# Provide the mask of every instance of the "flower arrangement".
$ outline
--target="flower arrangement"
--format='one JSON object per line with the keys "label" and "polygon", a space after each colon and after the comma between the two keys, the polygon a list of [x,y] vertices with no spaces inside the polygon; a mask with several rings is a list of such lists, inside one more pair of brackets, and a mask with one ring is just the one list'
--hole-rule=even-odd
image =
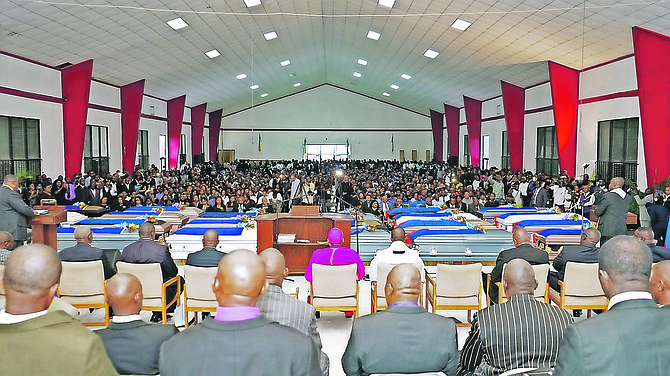
{"label": "flower arrangement", "polygon": [[234,218],[237,220],[241,220],[244,223],[250,222],[251,221],[251,217],[249,215],[243,214],[245,215],[238,215]]}
{"label": "flower arrangement", "polygon": [[180,210],[184,210],[184,205],[179,203],[177,203],[172,206],[176,207],[178,210],[182,211]]}
{"label": "flower arrangement", "polygon": [[560,208],[556,207],[551,207],[553,208],[547,208],[547,212],[557,214],[561,214]]}
{"label": "flower arrangement", "polygon": [[161,207],[157,207],[153,209],[151,210],[159,215],[162,214],[165,210],[165,209]]}
{"label": "flower arrangement", "polygon": [[237,227],[240,228],[248,229],[250,230],[255,228],[255,221],[253,220],[249,220],[251,221],[242,222],[237,224]]}
{"label": "flower arrangement", "polygon": [[512,206],[515,208],[520,208],[523,206],[519,203],[517,203],[515,202]]}
{"label": "flower arrangement", "polygon": [[376,230],[377,226],[377,224],[369,224],[365,226],[365,229],[368,231],[372,232]]}
{"label": "flower arrangement", "polygon": [[461,216],[453,216],[453,220],[460,223],[466,223],[466,221],[465,217]]}
{"label": "flower arrangement", "polygon": [[580,219],[579,215],[575,213],[569,214],[571,213],[569,213],[565,215],[565,219],[568,220],[575,221],[579,221]]}
{"label": "flower arrangement", "polygon": [[152,223],[156,223],[156,215],[148,215],[146,219],[146,221]]}
{"label": "flower arrangement", "polygon": [[82,202],[79,202],[72,204],[80,209],[84,209],[87,205],[86,203]]}
{"label": "flower arrangement", "polygon": [[480,232],[484,233],[485,234],[486,232],[484,227],[480,224],[467,223],[467,228],[470,229]]}
{"label": "flower arrangement", "polygon": [[114,226],[119,227],[123,229],[128,232],[132,232],[136,231],[139,227],[139,225],[133,223],[123,222]]}

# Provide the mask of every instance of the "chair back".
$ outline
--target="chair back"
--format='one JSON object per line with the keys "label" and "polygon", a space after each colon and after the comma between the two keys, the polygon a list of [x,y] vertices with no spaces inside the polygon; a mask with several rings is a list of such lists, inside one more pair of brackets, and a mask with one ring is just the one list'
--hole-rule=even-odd
{"label": "chair back", "polygon": [[385,295],[385,286],[388,275],[393,267],[396,265],[388,263],[379,263],[377,266],[377,298],[384,300],[382,306],[386,306]]}
{"label": "chair back", "polygon": [[72,262],[62,261],[62,271],[58,290],[61,297],[85,297],[97,295],[104,295],[105,282],[103,265],[101,260],[89,261]]}
{"label": "chair back", "polygon": [[135,275],[141,282],[144,299],[155,298],[162,298],[162,282],[163,284],[162,273],[160,263],[137,264],[120,261],[116,265],[119,273],[126,273]]}
{"label": "chair back", "polygon": [[458,265],[442,264],[437,264],[436,285],[436,295],[440,297],[458,297],[456,298],[477,296],[480,292],[481,284],[481,277],[482,263],[475,263],[473,264]]}
{"label": "chair back", "polygon": [[[534,297],[538,300],[548,302],[548,284],[547,282],[549,270],[549,264],[538,264],[532,266],[538,286],[534,291]],[[504,293],[504,289],[501,288],[501,293],[500,298],[501,302],[506,301],[507,297]],[[507,264],[503,264],[503,279],[504,277],[504,272]],[[502,279],[501,281],[501,287],[502,285]]]}
{"label": "chair back", "polygon": [[189,300],[216,301],[215,295],[212,289],[213,280],[217,272],[218,267],[199,267],[188,265],[184,265],[184,273],[185,285],[187,289],[187,297]]}
{"label": "chair back", "polygon": [[566,264],[564,278],[564,295],[568,296],[589,297],[605,295],[600,284],[598,276],[598,263],[587,263],[567,262]]}
{"label": "chair back", "polygon": [[356,295],[357,289],[357,264],[337,265],[330,265],[312,264],[312,285],[314,297],[323,298],[335,298],[352,297]]}
{"label": "chair back", "polygon": [[[0,279],[3,279],[4,277],[4,270],[5,266],[4,265],[0,265]],[[0,283],[0,295],[4,296],[5,295],[4,284],[2,283]]]}

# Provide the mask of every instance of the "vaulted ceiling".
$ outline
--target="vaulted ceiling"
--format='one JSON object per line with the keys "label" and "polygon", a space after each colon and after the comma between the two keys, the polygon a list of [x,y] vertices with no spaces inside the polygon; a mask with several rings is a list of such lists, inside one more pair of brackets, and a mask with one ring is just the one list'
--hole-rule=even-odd
{"label": "vaulted ceiling", "polygon": [[[248,9],[243,0],[67,0],[51,1],[29,0],[0,0],[0,49],[53,66],[94,59],[93,77],[118,86],[146,78],[145,92],[166,99],[186,94],[189,107],[207,102],[209,111],[220,108],[229,113],[325,83],[331,84],[424,114],[431,108],[440,110],[444,102],[461,107],[463,94],[483,100],[500,94],[500,79],[524,87],[548,80],[547,60],[579,69],[632,53],[631,27],[637,26],[670,35],[670,1],[618,0],[397,0],[392,8],[379,5],[376,0],[262,0],[262,4]],[[165,22],[180,17],[189,25],[177,31],[170,28]],[[458,17],[473,24],[464,32],[450,26]],[[434,60],[423,55],[428,48],[440,53]],[[266,40],[263,34],[272,31],[277,32],[277,39]],[[368,39],[369,30],[381,33],[379,40]],[[221,55],[212,59],[204,53],[217,49]],[[358,63],[359,58],[368,62],[365,66]],[[281,66],[283,60],[291,60],[289,65]]]}

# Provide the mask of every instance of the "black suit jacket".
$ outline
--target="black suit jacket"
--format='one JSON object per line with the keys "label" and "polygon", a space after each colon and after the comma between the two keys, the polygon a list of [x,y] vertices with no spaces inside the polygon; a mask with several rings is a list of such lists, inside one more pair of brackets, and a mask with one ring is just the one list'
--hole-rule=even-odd
{"label": "black suit jacket", "polygon": [[158,373],[158,364],[160,348],[162,343],[180,331],[173,325],[163,325],[146,323],[140,320],[123,323],[110,322],[108,328],[95,331],[100,337],[108,355],[119,374],[142,374],[152,375]]}
{"label": "black suit jacket", "polygon": [[597,263],[598,261],[599,248],[594,245],[581,245],[577,246],[564,246],[561,252],[557,255],[552,264],[558,273],[558,279],[563,281],[565,268],[567,262],[592,263]]}
{"label": "black suit jacket", "polygon": [[458,363],[457,334],[453,319],[430,313],[420,306],[412,307],[390,306],[384,311],[364,316],[354,320],[348,344],[341,361],[346,375],[367,375],[375,373],[417,373],[435,371],[441,371],[450,376],[454,375]]}
{"label": "black suit jacket", "polygon": [[651,244],[649,245],[648,245],[652,253],[653,258],[653,262],[657,262],[670,259],[670,249],[665,247],[656,245],[655,244]]}
{"label": "black suit jacket", "polygon": [[78,243],[77,245],[64,249],[59,252],[59,256],[62,261],[70,261],[74,262],[81,261],[90,261],[101,260],[103,265],[105,279],[111,278],[116,272],[116,271],[106,256],[103,250],[92,246],[87,243]]}
{"label": "black suit jacket", "polygon": [[124,249],[122,253],[122,260],[126,262],[143,264],[150,263],[160,263],[164,282],[178,274],[178,269],[167,247],[156,243],[153,240],[141,238],[139,240],[128,245]]}
{"label": "black suit jacket", "polygon": [[548,253],[529,244],[522,244],[517,247],[501,251],[497,258],[495,266],[491,273],[491,284],[488,288],[490,299],[494,302],[498,302],[498,289],[496,285],[497,282],[501,282],[503,267],[504,264],[514,259],[520,258],[528,261],[531,265],[544,264],[548,264],[549,260]]}
{"label": "black suit jacket", "polygon": [[226,254],[211,247],[205,247],[201,250],[196,252],[191,253],[187,256],[186,265],[201,267],[217,267],[220,259]]}

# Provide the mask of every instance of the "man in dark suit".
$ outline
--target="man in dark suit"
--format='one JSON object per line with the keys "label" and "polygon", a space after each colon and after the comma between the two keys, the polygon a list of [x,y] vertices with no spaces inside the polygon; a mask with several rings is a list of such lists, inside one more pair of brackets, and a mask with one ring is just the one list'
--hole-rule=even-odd
{"label": "man in dark suit", "polygon": [[630,195],[623,191],[624,180],[620,177],[614,177],[610,182],[609,191],[602,196],[602,199],[594,211],[595,215],[599,217],[598,223],[598,228],[602,235],[601,244],[603,244],[616,235],[625,235],[627,227],[626,222],[627,214],[631,199]]}
{"label": "man in dark suit", "polygon": [[514,259],[519,258],[526,260],[532,265],[543,264],[548,264],[549,260],[548,253],[540,249],[533,247],[530,243],[531,238],[528,232],[522,227],[515,226],[513,236],[513,242],[516,248],[511,248],[500,252],[496,260],[495,266],[491,273],[491,279],[490,286],[486,286],[487,280],[488,279],[484,278],[485,291],[488,291],[489,300],[494,303],[498,303],[498,296],[499,292],[496,283],[501,282],[503,267],[505,264]]}
{"label": "man in dark suit", "polygon": [[[256,304],[261,310],[261,315],[271,320],[293,328],[309,336],[313,341],[317,349],[321,350],[322,346],[321,340],[316,323],[316,316],[314,307],[307,303],[286,294],[282,289],[282,284],[284,279],[288,274],[288,269],[285,265],[285,258],[276,248],[267,248],[259,254],[264,263],[266,270],[266,275],[268,286],[265,294],[261,296]],[[328,376],[329,372],[329,359],[327,355],[321,351],[320,353],[320,367],[324,376]]]}
{"label": "man in dark suit", "polygon": [[559,349],[559,353],[554,376],[573,375],[635,375],[656,376],[667,375],[670,368],[670,350],[666,342],[670,335],[670,315],[667,310],[658,308],[649,291],[649,281],[652,258],[650,250],[641,242],[633,237],[625,236],[616,236],[601,247],[599,255],[599,280],[605,295],[610,299],[608,311],[586,320],[574,324],[567,328]]}
{"label": "man in dark suit", "polygon": [[115,313],[108,328],[95,331],[100,337],[108,355],[119,374],[132,374],[153,375],[158,373],[158,363],[160,348],[163,342],[180,331],[173,325],[148,324],[141,320],[140,315],[143,298],[141,282],[134,275],[119,273],[106,282],[106,298],[108,303],[113,309]]}
{"label": "man in dark suit", "polygon": [[662,201],[658,200],[657,202],[651,203],[646,204],[646,209],[649,215],[650,221],[649,219],[650,224],[649,225],[654,232],[657,243],[661,244],[665,244],[665,236],[667,231],[667,227],[669,218],[669,213],[667,209],[662,205]]}
{"label": "man in dark suit", "polygon": [[670,260],[670,249],[663,246],[657,246],[654,232],[651,228],[641,227],[635,230],[634,237],[647,245],[652,253],[653,262],[658,262],[664,260]]}
{"label": "man in dark suit", "polygon": [[401,264],[394,267],[388,275],[385,287],[386,300],[389,306],[386,310],[354,319],[350,338],[341,360],[343,369],[347,375],[366,375],[378,373],[406,373],[443,372],[451,376],[455,373],[458,362],[456,331],[453,319],[427,312],[424,308],[418,305],[418,300],[421,293],[421,278],[418,270],[413,264]]}
{"label": "man in dark suit", "polygon": [[580,246],[563,246],[561,251],[554,260],[552,265],[556,272],[551,271],[548,278],[550,286],[556,291],[560,291],[560,287],[557,281],[563,281],[565,269],[567,262],[594,263],[598,263],[598,253],[599,249],[596,245],[600,239],[600,231],[590,228],[581,233]]}
{"label": "man in dark suit", "polygon": [[514,259],[507,264],[504,274],[503,287],[509,298],[507,302],[480,310],[475,317],[468,337],[461,352],[458,375],[497,375],[508,370],[519,368],[552,368],[555,364],[558,353],[558,345],[562,338],[565,330],[572,322],[571,317],[561,308],[535,300],[533,294],[538,285],[532,267],[526,260]]}
{"label": "man in dark suit", "polygon": [[[139,226],[138,230],[140,239],[137,241],[126,246],[123,251],[122,256],[122,260],[126,262],[143,264],[150,263],[160,263],[164,282],[174,277],[178,274],[178,269],[167,247],[154,242],[155,236],[155,229],[153,224],[146,222]],[[177,292],[177,287],[173,285],[167,287],[166,294],[166,300],[171,301],[175,296]],[[162,313],[156,310],[151,317],[151,322],[157,322],[162,321]],[[176,306],[176,302],[168,308],[168,312],[173,312]]]}
{"label": "man in dark suit", "polygon": [[[213,290],[219,305],[215,317],[209,317],[199,324],[174,336],[163,344],[160,355],[159,368],[161,376],[180,376],[224,374],[231,376],[268,375],[279,376],[322,376],[319,366],[319,355],[312,339],[292,328],[275,323],[260,315],[260,310],[256,305],[258,298],[265,293],[267,287],[265,267],[260,257],[253,252],[242,249],[228,253],[221,259],[213,285]],[[184,357],[184,348],[198,357]]]}
{"label": "man in dark suit", "polygon": [[650,290],[654,301],[658,304],[670,310],[670,260],[664,260],[652,265],[650,277]]}
{"label": "man in dark suit", "polygon": [[0,265],[5,265],[6,261],[10,255],[14,245],[13,236],[8,232],[0,229]]}
{"label": "man in dark suit", "polygon": [[203,242],[203,249],[194,253],[190,253],[187,257],[186,265],[201,267],[216,267],[221,259],[226,253],[217,250],[216,247],[219,242],[219,233],[215,230],[211,229],[206,231],[203,235],[202,244]]}
{"label": "man in dark suit", "polygon": [[27,239],[27,228],[28,220],[36,214],[30,207],[26,205],[18,191],[19,182],[17,177],[13,175],[6,175],[0,189],[0,229],[8,232],[13,235],[14,243],[14,248],[22,245]]}
{"label": "man in dark suit", "polygon": [[61,261],[77,262],[78,261],[90,261],[101,260],[103,265],[105,279],[111,278],[116,272],[104,252],[104,251],[91,245],[93,238],[93,234],[91,230],[88,226],[78,226],[74,232],[74,237],[77,243],[75,246],[63,249],[59,254]]}

